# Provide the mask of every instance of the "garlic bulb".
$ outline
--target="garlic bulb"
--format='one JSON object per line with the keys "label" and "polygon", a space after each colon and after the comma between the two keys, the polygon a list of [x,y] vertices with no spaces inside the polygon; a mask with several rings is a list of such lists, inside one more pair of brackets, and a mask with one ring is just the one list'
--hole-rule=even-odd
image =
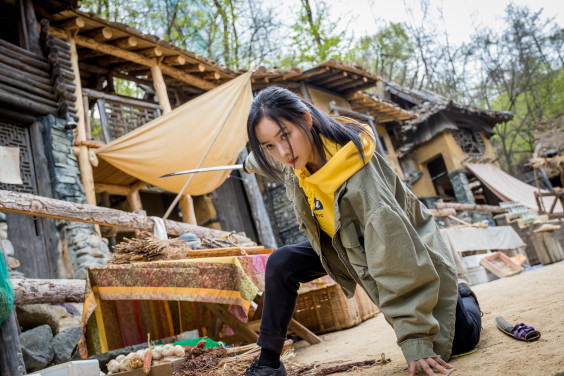
{"label": "garlic bulb", "polygon": [[183,357],[185,355],[185,351],[183,347],[179,345],[175,345],[177,346],[174,346],[174,355],[178,357]]}
{"label": "garlic bulb", "polygon": [[111,373],[119,373],[120,371],[120,364],[116,359],[112,359],[107,365],[108,371]]}
{"label": "garlic bulb", "polygon": [[162,353],[163,357],[171,356],[174,355],[174,348],[172,345],[168,344],[167,344],[163,346]]}
{"label": "garlic bulb", "polygon": [[163,357],[162,352],[162,348],[159,346],[157,346],[151,349],[152,355],[152,359],[155,360],[159,360]]}
{"label": "garlic bulb", "polygon": [[115,359],[117,362],[121,362],[125,357],[125,355],[121,354],[122,355],[118,355]]}

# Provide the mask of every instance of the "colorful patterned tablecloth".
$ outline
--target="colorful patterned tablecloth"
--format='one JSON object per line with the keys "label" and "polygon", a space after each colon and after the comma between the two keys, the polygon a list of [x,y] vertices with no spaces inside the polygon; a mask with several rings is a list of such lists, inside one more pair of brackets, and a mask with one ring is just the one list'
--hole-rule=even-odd
{"label": "colorful patterned tablecloth", "polygon": [[254,255],[250,256],[222,257],[139,263],[119,265],[109,265],[89,268],[87,279],[82,321],[83,335],[79,345],[80,354],[84,358],[91,355],[147,341],[147,333],[151,333],[151,340],[173,336],[188,330],[201,328],[205,307],[196,303],[212,303],[227,304],[231,306],[230,311],[242,321],[247,321],[249,310],[253,300],[259,291],[264,291],[264,272],[268,255]]}

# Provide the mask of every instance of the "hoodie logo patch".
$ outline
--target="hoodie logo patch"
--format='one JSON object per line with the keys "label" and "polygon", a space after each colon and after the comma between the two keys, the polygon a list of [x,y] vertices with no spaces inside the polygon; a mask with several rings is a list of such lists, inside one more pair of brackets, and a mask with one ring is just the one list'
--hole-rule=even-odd
{"label": "hoodie logo patch", "polygon": [[322,205],[321,201],[320,201],[316,198],[314,198],[314,202],[315,208],[314,210],[321,210],[323,209],[323,205]]}

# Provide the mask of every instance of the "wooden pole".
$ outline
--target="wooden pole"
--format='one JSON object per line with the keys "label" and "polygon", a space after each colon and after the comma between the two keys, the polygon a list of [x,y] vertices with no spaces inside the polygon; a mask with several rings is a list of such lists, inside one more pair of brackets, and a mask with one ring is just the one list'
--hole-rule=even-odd
{"label": "wooden pole", "polygon": [[78,279],[11,279],[14,292],[14,305],[39,304],[55,304],[69,302],[75,302],[80,303],[84,302],[86,281]]}
{"label": "wooden pole", "polygon": [[[89,223],[113,227],[128,228],[136,230],[153,231],[154,223],[151,218],[141,214],[125,212],[120,210],[75,203],[24,193],[0,190],[0,211],[74,221]],[[207,228],[169,220],[164,220],[168,235],[180,235],[187,232],[191,232],[200,237],[211,237],[215,238],[228,235],[229,232]],[[253,242],[248,237],[235,233],[235,237],[239,242],[246,243]]]}
{"label": "wooden pole", "polygon": [[[75,77],[74,82],[76,86],[76,98],[75,106],[79,118],[77,128],[77,139],[79,142],[86,141],[86,131],[85,118],[82,89],[78,64],[78,57],[75,39],[76,38],[70,37],[67,40],[71,47],[71,62]],[[96,205],[96,199],[92,166],[91,166],[88,154],[88,148],[84,145],[80,143],[79,150],[79,154],[78,158],[82,184],[86,195],[87,202],[91,205]]]}
{"label": "wooden pole", "polygon": [[193,202],[191,195],[183,195],[180,199],[180,203],[179,201],[180,206],[183,216],[183,222],[195,225],[197,224]]}
{"label": "wooden pole", "polygon": [[138,190],[130,190],[130,191],[127,195],[127,201],[131,212],[134,212],[139,210],[143,210],[143,208],[140,195]]}
{"label": "wooden pole", "polygon": [[[251,209],[251,213],[256,227],[260,243],[268,248],[275,249],[277,248],[276,240],[274,234],[268,214],[264,205],[264,201],[254,174],[245,174],[245,178],[243,181],[243,186],[248,197],[248,201]],[[244,148],[239,155],[238,159],[238,163],[242,163],[248,155],[248,151]]]}
{"label": "wooden pole", "polygon": [[171,107],[166,87],[160,66],[155,62],[155,64],[151,66],[151,73],[154,85],[157,95],[160,104],[163,109],[163,114],[171,112]]}
{"label": "wooden pole", "polygon": [[[19,326],[17,322],[17,319],[14,308],[9,317],[4,321],[0,327],[0,376],[17,376],[26,374],[25,367],[21,350],[21,346],[19,340]],[[0,257],[6,260],[5,255],[0,250]]]}
{"label": "wooden pole", "polygon": [[436,202],[435,205],[437,209],[444,209],[451,208],[460,211],[476,211],[496,213],[505,213],[508,211],[498,206],[488,205],[465,204],[461,203],[450,203]]}

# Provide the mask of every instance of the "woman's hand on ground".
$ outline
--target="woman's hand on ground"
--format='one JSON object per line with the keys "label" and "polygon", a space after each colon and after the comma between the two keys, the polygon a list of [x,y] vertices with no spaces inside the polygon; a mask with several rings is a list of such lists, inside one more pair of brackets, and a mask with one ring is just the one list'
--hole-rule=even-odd
{"label": "woman's hand on ground", "polygon": [[445,375],[449,373],[449,369],[454,368],[439,357],[434,357],[432,358],[425,358],[410,362],[408,370],[409,372],[409,376],[415,376],[418,369],[422,368],[427,375],[431,376],[436,375],[433,370],[433,368],[441,373]]}

